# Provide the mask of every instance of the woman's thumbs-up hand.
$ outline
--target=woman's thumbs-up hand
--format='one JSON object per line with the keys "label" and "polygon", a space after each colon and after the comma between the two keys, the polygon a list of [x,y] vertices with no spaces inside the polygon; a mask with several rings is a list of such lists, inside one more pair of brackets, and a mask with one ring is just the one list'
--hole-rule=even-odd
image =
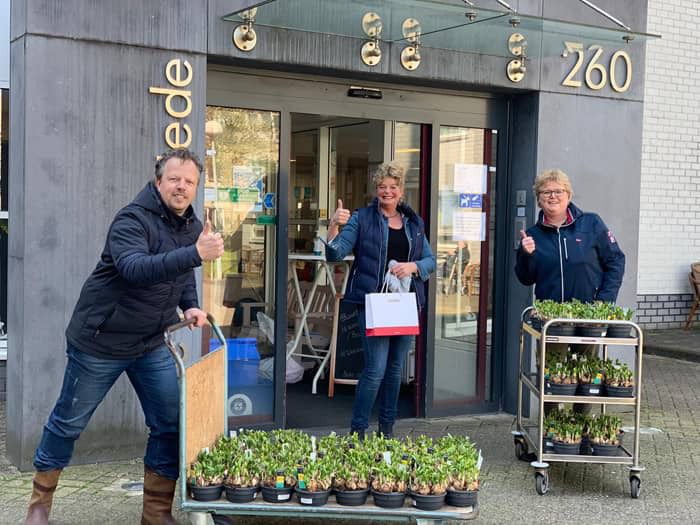
{"label": "woman's thumbs-up hand", "polygon": [[341,199],[338,199],[337,203],[337,207],[335,212],[331,220],[331,224],[336,225],[346,225],[351,215],[349,210],[343,207],[343,203]]}

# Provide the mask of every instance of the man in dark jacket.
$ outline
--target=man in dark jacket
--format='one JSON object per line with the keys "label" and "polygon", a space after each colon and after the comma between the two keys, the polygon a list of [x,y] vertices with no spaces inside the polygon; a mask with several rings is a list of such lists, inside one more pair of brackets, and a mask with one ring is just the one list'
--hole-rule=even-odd
{"label": "man in dark jacket", "polygon": [[119,376],[125,372],[139,397],[150,432],[144,462],[145,468],[142,524],[175,523],[170,512],[178,471],[178,436],[179,392],[174,362],[163,342],[164,329],[180,320],[176,309],[181,309],[186,319],[196,319],[196,327],[206,323],[206,315],[198,306],[193,268],[223,255],[223,241],[220,234],[211,232],[209,222],[203,229],[191,206],[196,193],[202,166],[197,157],[188,150],[168,151],[156,164],[155,176],[131,203],[118,212],[109,229],[105,246],[97,266],[85,283],[66,331],[68,360],[61,393],[44,429],[34,460],[36,471],[26,524],[47,524],[53,495],[61,471],[70,461],[75,443],[93,413]]}

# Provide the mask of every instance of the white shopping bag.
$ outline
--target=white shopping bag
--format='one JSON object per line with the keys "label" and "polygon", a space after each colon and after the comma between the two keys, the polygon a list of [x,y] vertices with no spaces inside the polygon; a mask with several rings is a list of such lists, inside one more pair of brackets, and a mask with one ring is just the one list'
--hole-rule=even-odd
{"label": "white shopping bag", "polygon": [[417,305],[415,293],[371,293],[365,295],[366,336],[418,335],[419,331]]}

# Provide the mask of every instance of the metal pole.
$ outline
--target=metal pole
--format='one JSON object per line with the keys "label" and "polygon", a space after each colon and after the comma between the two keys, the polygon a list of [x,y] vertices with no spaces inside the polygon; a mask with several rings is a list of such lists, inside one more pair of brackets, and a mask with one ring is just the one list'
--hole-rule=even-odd
{"label": "metal pole", "polygon": [[[630,27],[626,25],[618,19],[608,13],[588,0],[579,0],[579,1],[605,17],[616,24],[628,31],[632,31]],[[496,0],[500,3],[503,3],[499,0]]]}

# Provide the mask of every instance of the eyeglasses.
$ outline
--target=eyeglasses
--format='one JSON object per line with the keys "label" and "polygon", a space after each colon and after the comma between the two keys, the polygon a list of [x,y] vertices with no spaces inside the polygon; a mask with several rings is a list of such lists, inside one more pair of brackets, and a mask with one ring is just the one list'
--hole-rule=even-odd
{"label": "eyeglasses", "polygon": [[547,198],[549,198],[553,196],[560,197],[564,194],[569,192],[565,190],[561,189],[556,189],[558,190],[551,190],[541,191],[539,194]]}

